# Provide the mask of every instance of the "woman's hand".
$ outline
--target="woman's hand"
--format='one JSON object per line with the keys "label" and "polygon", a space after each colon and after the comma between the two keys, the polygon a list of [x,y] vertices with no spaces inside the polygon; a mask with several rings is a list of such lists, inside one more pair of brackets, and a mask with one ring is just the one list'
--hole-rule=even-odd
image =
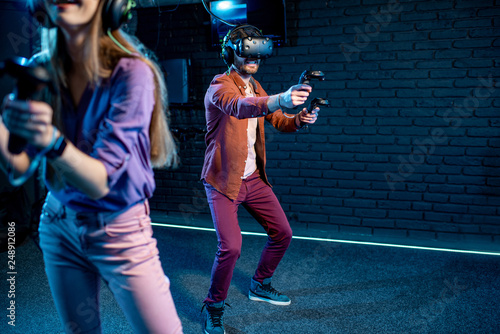
{"label": "woman's hand", "polygon": [[[31,144],[40,149],[46,148],[52,143],[53,131],[59,131],[52,124],[53,109],[45,102],[13,100],[9,97],[4,100],[2,119],[5,126],[11,134],[15,134],[25,139]],[[102,198],[109,193],[107,177],[107,172],[102,162],[83,153],[72,144],[69,141],[63,153],[59,158],[48,161],[65,182],[77,188],[91,198],[96,199]],[[29,166],[30,162],[26,154],[15,155],[9,161],[6,140],[8,135],[0,123],[0,167],[4,167],[8,163],[14,166],[16,173],[21,174],[25,172]]]}
{"label": "woman's hand", "polygon": [[27,140],[27,142],[38,148],[42,149],[50,145],[55,129],[52,125],[52,118],[53,110],[47,103],[38,101],[31,101],[13,100],[12,95],[5,97],[3,106],[2,117],[3,122],[10,133],[14,134]]}

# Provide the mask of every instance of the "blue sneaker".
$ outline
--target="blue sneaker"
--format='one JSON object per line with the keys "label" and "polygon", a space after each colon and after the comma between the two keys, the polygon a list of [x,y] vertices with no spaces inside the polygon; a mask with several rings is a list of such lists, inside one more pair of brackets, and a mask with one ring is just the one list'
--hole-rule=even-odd
{"label": "blue sneaker", "polygon": [[270,303],[274,305],[288,305],[292,302],[287,296],[280,293],[271,286],[271,278],[264,279],[262,284],[256,281],[252,277],[249,293],[249,299],[255,301],[262,301]]}
{"label": "blue sneaker", "polygon": [[204,325],[204,334],[226,334],[223,324],[223,315],[224,311],[225,303],[224,301],[216,303],[205,303],[201,310],[206,307],[206,317]]}

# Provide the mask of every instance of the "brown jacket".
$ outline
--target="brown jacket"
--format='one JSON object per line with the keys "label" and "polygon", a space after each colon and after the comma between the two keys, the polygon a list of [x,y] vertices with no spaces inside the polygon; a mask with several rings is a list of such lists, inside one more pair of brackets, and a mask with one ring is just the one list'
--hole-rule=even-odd
{"label": "brown jacket", "polygon": [[259,117],[258,121],[257,134],[255,146],[257,158],[257,167],[263,180],[269,185],[265,171],[266,157],[265,149],[264,118],[280,131],[289,132],[294,132],[298,130],[295,121],[296,115],[284,114],[280,109],[270,114],[267,105],[268,95],[257,81],[252,78],[250,82],[253,86],[256,97],[246,97],[245,84],[237,72],[231,70],[229,74],[225,73],[215,76],[210,85],[205,96],[205,101],[207,132],[205,139],[207,147],[201,178],[232,200],[237,198],[242,181],[241,177],[244,173],[245,163],[248,154],[247,137],[248,118]]}

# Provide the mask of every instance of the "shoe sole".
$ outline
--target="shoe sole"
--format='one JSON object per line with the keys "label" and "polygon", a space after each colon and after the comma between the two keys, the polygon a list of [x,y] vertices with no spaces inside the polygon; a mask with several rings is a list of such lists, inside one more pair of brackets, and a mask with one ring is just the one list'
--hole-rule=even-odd
{"label": "shoe sole", "polygon": [[[204,332],[205,334],[209,334],[205,329]],[[223,334],[227,334],[226,333],[225,329]]]}
{"label": "shoe sole", "polygon": [[249,293],[248,297],[249,297],[250,300],[255,301],[260,301],[269,303],[274,305],[285,306],[289,305],[291,304],[291,300],[287,302],[285,302],[277,301],[253,295]]}
{"label": "shoe sole", "polygon": [[[207,334],[211,334],[209,333],[208,333],[206,329],[203,329],[204,333]],[[223,334],[226,334],[225,328]],[[206,327],[206,324],[203,326]]]}

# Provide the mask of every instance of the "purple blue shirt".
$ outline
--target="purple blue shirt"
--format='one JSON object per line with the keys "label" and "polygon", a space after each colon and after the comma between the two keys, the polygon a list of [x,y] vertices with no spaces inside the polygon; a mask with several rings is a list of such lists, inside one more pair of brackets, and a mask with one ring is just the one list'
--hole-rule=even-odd
{"label": "purple blue shirt", "polygon": [[150,160],[150,147],[149,128],[155,101],[155,88],[153,72],[147,64],[137,58],[121,58],[110,77],[93,86],[87,86],[77,107],[73,106],[68,92],[62,92],[63,105],[62,112],[65,136],[81,151],[99,160],[103,163],[108,175],[108,183],[110,191],[106,196],[98,200],[93,200],[77,189],[69,185],[59,190],[48,187],[54,196],[65,205],[75,210],[88,212],[105,211],[118,211],[151,197],[155,188],[154,176]]}

